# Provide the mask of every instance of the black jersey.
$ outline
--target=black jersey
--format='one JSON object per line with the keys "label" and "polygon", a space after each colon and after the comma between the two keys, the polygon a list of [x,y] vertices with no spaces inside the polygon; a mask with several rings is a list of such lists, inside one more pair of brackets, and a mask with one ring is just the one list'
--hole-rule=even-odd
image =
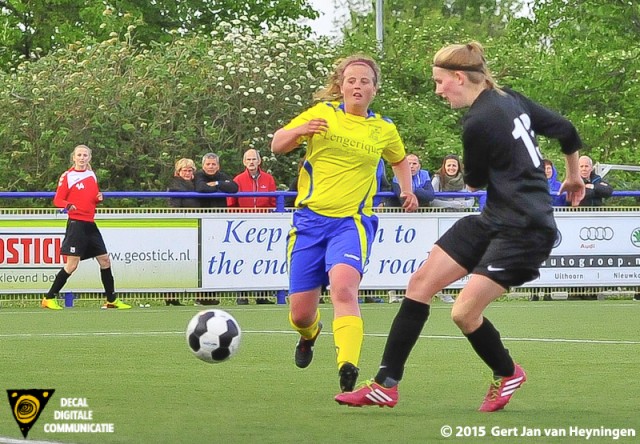
{"label": "black jersey", "polygon": [[552,203],[541,155],[535,136],[539,134],[559,140],[563,153],[570,154],[581,148],[581,141],[576,129],[568,120],[556,113],[511,90],[506,89],[501,92],[494,89],[486,89],[478,96],[463,119],[463,150],[465,183],[474,188],[487,187],[487,202],[482,214],[491,224],[523,228],[534,227],[555,227]]}

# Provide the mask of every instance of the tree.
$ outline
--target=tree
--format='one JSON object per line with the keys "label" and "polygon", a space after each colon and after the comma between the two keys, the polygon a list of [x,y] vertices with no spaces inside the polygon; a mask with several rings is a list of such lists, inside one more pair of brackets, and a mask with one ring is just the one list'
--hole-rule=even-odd
{"label": "tree", "polygon": [[[581,131],[585,144],[584,151],[597,161],[638,164],[637,146],[640,129],[640,117],[636,99],[640,94],[640,83],[637,74],[640,70],[640,1],[555,0],[533,6],[532,18],[524,18],[511,22],[505,41],[508,45],[498,54],[498,63],[504,66],[503,79],[523,89],[572,119]],[[513,58],[520,63],[512,63]]]}
{"label": "tree", "polygon": [[94,168],[105,190],[164,190],[177,158],[188,157],[197,160],[206,152],[219,153],[224,169],[232,174],[242,171],[242,153],[248,148],[258,148],[263,154],[264,166],[285,184],[297,171],[297,156],[275,162],[269,150],[270,135],[304,107],[310,105],[312,93],[322,85],[336,56],[328,42],[310,40],[292,28],[272,26],[269,32],[254,32],[247,18],[234,23],[222,22],[212,35],[193,35],[165,43],[155,43],[141,50],[132,44],[128,33],[122,41],[117,35],[98,44],[74,44],[34,61],[21,63],[12,74],[0,74],[0,150],[7,155],[0,157],[0,171],[13,171],[0,177],[0,190],[33,190],[54,189],[59,174],[68,167],[69,153],[76,144],[85,143],[94,149]]}
{"label": "tree", "polygon": [[[0,75],[0,191],[54,189],[58,174],[68,166],[68,154],[75,144],[86,143],[94,149],[95,168],[106,190],[163,190],[176,157],[197,158],[209,150],[220,154],[225,171],[240,172],[242,152],[250,146],[261,150],[265,167],[284,185],[297,173],[298,154],[276,159],[268,153],[271,133],[311,104],[311,94],[321,86],[337,57],[361,51],[374,56],[382,66],[382,84],[372,108],[394,120],[409,150],[420,155],[426,168],[435,170],[445,154],[461,152],[459,119],[463,111],[453,110],[435,94],[431,76],[432,55],[444,44],[480,40],[485,48],[489,67],[500,84],[512,87],[568,117],[576,124],[585,143],[584,153],[603,163],[640,164],[640,155],[636,149],[640,132],[640,109],[636,99],[640,94],[639,10],[637,1],[551,0],[534,6],[533,15],[508,20],[489,34],[485,26],[448,14],[435,4],[410,20],[392,20],[394,27],[387,27],[384,52],[378,53],[375,36],[375,19],[370,15],[357,15],[340,43],[308,39],[304,31],[292,26],[271,26],[268,31],[255,31],[250,18],[221,22],[212,34],[173,35],[172,41],[136,44],[137,26],[133,23],[99,43],[88,37],[35,60],[27,61]],[[541,139],[542,152],[562,168],[560,151]],[[640,189],[636,173],[635,180],[617,188]]]}
{"label": "tree", "polygon": [[156,0],[152,2],[135,0],[106,0],[99,2],[92,0],[0,0],[0,51],[0,61],[5,66],[19,57],[34,59],[73,42],[90,38],[98,42],[108,39],[111,33],[116,32],[122,37],[130,25],[136,25],[136,32],[131,36],[136,43],[166,42],[173,38],[172,33],[184,35],[190,33],[208,33],[218,28],[220,23],[248,17],[252,29],[261,29],[275,23],[317,17],[317,12],[308,5],[306,0],[255,0],[251,1],[221,0]]}
{"label": "tree", "polygon": [[[384,52],[378,55],[383,62],[384,92],[375,102],[380,103],[391,89],[394,100],[384,104],[382,108],[396,120],[400,119],[399,129],[407,144],[421,154],[429,168],[437,168],[441,157],[449,151],[460,153],[458,112],[449,111],[434,94],[431,82],[430,59],[442,45],[477,40],[485,47],[490,67],[500,84],[514,87],[540,102],[569,117],[577,126],[585,143],[584,151],[600,162],[631,164],[640,163],[636,148],[640,131],[640,111],[634,98],[640,94],[638,75],[640,68],[640,10],[638,1],[568,0],[551,0],[534,3],[531,13],[523,16],[519,2],[458,1],[385,0],[385,37]],[[345,45],[354,49],[366,47],[375,53],[375,19],[372,14],[355,14],[345,33]],[[547,149],[547,141],[540,140],[545,153],[562,166],[557,148]]]}

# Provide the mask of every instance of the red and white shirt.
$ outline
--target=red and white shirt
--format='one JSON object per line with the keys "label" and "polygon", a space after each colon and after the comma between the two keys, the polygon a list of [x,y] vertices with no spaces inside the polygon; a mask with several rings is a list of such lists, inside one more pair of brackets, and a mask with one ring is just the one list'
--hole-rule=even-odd
{"label": "red and white shirt", "polygon": [[100,192],[95,174],[92,170],[78,171],[72,167],[61,175],[53,201],[55,206],[61,208],[67,208],[73,204],[77,209],[69,211],[68,215],[70,219],[84,221],[93,222],[97,204],[99,203],[98,196]]}
{"label": "red and white shirt", "polygon": [[[245,171],[239,174],[233,179],[238,185],[238,192],[276,192],[276,187],[275,180],[271,174],[267,173],[260,169],[257,177],[252,177],[246,168]],[[227,207],[254,208],[274,208],[276,205],[276,197],[271,197],[262,196],[260,197],[227,197]]]}

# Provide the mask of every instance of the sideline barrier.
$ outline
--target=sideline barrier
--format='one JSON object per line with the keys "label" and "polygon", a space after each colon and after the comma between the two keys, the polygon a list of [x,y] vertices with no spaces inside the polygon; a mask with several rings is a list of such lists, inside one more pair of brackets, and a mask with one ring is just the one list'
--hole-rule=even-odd
{"label": "sideline barrier", "polygon": [[[287,277],[285,243],[290,221],[290,210],[258,212],[210,209],[134,208],[100,208],[96,217],[112,259],[118,293],[196,294],[200,292],[231,292],[240,291],[267,292],[281,303],[286,303]],[[619,293],[626,296],[639,289],[640,281],[640,208],[631,207],[569,208],[557,208],[558,240],[550,258],[542,265],[540,278],[524,286],[514,293],[525,292],[533,295],[565,292],[569,289],[584,289],[595,294],[614,296]],[[0,294],[43,294],[64,262],[59,251],[67,216],[52,208],[0,209]],[[408,278],[419,266],[438,237],[458,219],[477,210],[455,211],[437,208],[424,208],[414,215],[391,209],[378,210],[380,225],[362,284],[363,292],[385,292],[405,288]],[[72,294],[102,292],[96,264],[84,260],[64,290]],[[200,193],[105,193],[105,197],[160,197]],[[27,197],[50,198],[54,193],[22,193]],[[466,278],[453,284],[448,290],[454,291],[464,285]],[[245,195],[259,195],[268,193],[241,193]]]}

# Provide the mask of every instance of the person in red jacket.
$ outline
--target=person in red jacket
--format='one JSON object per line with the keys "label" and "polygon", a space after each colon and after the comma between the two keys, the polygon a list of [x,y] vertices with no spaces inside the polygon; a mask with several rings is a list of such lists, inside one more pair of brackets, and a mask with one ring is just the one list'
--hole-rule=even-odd
{"label": "person in red jacket", "polygon": [[[273,176],[261,169],[261,157],[257,150],[253,149],[248,149],[243,156],[243,163],[245,166],[245,171],[235,176],[233,180],[238,186],[238,192],[276,192],[276,185]],[[246,208],[250,209],[265,208],[275,208],[276,204],[276,197],[259,196],[253,196],[249,197],[227,197],[227,207],[232,208]],[[247,297],[248,292],[240,292],[237,301],[237,305],[246,305],[250,302]],[[260,297],[255,299],[257,304],[273,304],[274,302],[267,298]]]}
{"label": "person in red jacket", "polygon": [[65,235],[61,247],[61,253],[65,256],[66,262],[64,266],[58,273],[49,291],[42,301],[42,307],[47,309],[58,310],[62,309],[55,296],[59,293],[71,275],[77,268],[81,260],[94,258],[98,261],[100,268],[101,280],[105,290],[106,300],[102,308],[128,309],[132,307],[115,296],[115,289],[110,260],[101,234],[94,220],[95,212],[97,204],[103,201],[103,195],[99,189],[96,176],[90,167],[91,155],[91,149],[85,145],[77,145],[71,155],[72,167],[61,175],[53,201],[55,206],[65,210],[68,214],[68,218]]}
{"label": "person in red jacket", "polygon": [[[253,149],[248,149],[243,156],[243,162],[246,170],[236,176],[232,179],[237,183],[239,192],[276,192],[276,185],[273,176],[261,169],[261,157],[257,150]],[[267,196],[257,197],[252,196],[250,197],[227,197],[227,207],[254,208],[275,208],[276,204],[276,198]]]}

